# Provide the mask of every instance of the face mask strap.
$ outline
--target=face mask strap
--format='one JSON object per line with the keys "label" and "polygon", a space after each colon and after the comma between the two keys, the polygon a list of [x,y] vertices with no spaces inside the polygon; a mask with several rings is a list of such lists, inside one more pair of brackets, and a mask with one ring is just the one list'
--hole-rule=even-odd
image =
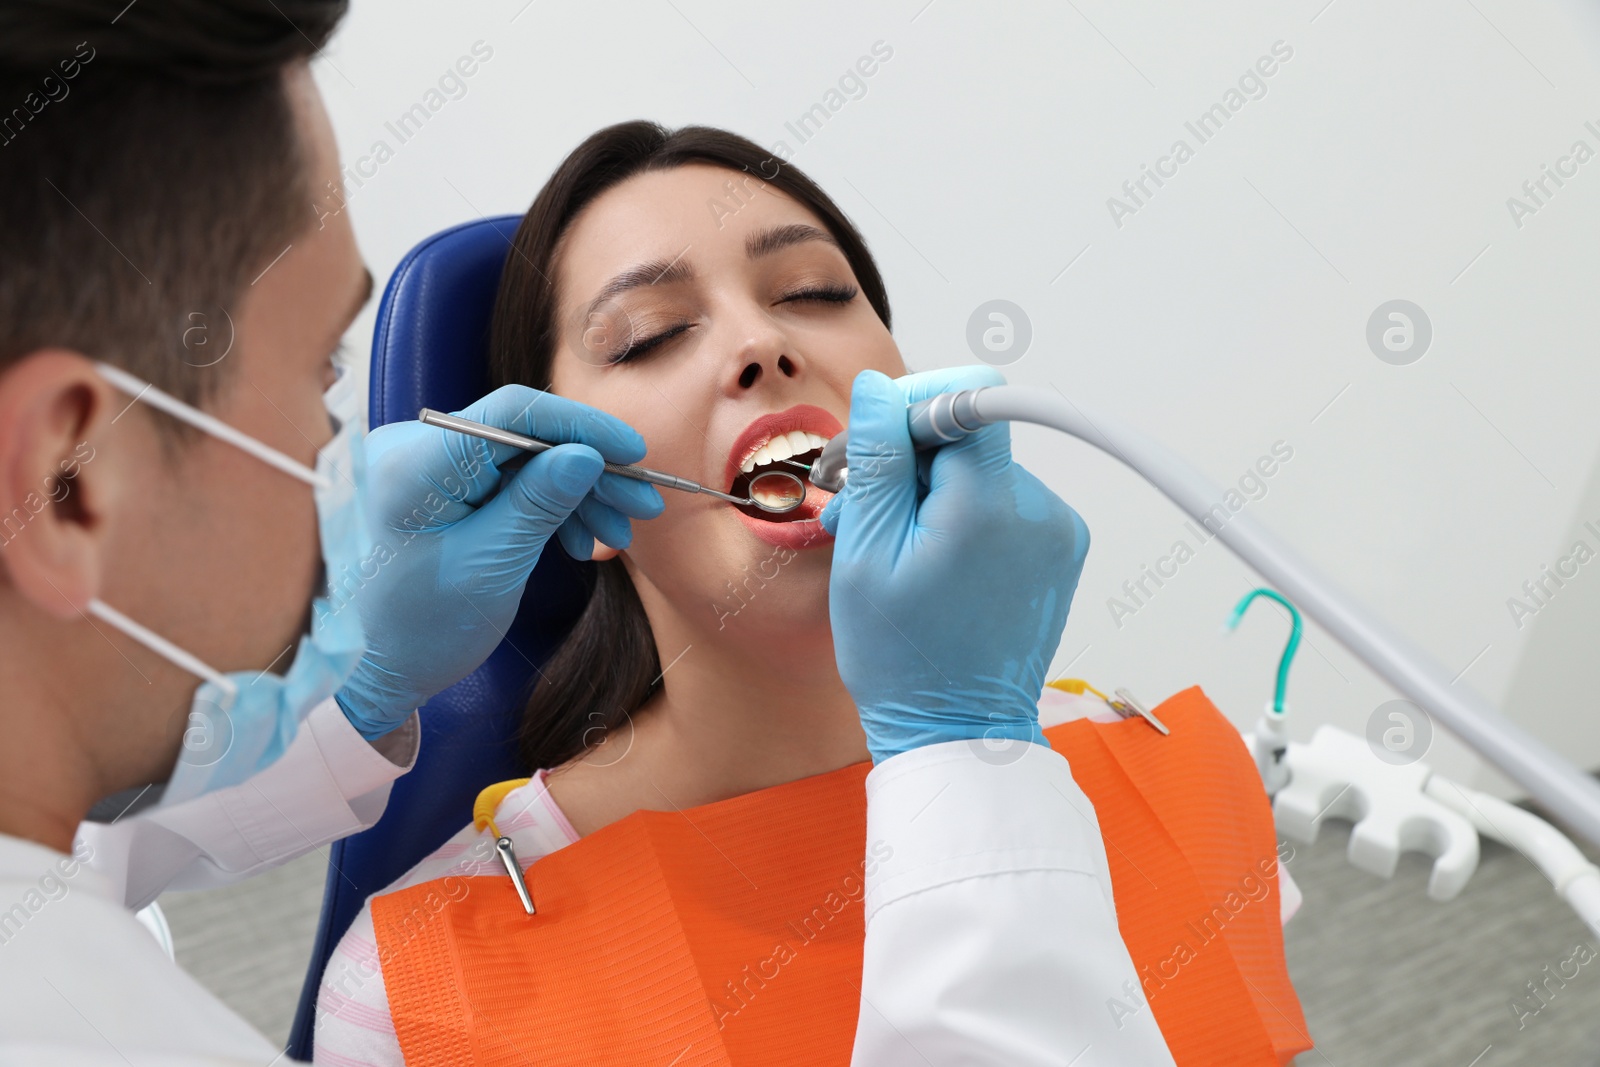
{"label": "face mask strap", "polygon": [[96,598],[88,602],[88,611],[178,667],[212,683],[225,693],[226,706],[230,706],[239,689],[234,682],[193,655]]}
{"label": "face mask strap", "polygon": [[103,362],[96,362],[97,371],[114,386],[138,400],[142,400],[180,420],[239,448],[274,467],[318,489],[328,489],[331,483],[326,476],[275,449],[121,369]]}

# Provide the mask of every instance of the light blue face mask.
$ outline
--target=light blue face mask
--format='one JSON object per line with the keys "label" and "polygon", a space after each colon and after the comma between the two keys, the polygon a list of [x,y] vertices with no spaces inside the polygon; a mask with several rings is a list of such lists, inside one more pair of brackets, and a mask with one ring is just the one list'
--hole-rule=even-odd
{"label": "light blue face mask", "polygon": [[[195,694],[177,764],[158,801],[163,807],[242,782],[274,762],[286,750],[308,713],[341,686],[366,650],[358,613],[344,595],[333,604],[327,590],[313,601],[311,633],[301,638],[288,670],[279,676],[266,670],[223,673],[96,598],[87,606],[92,614],[203,681]],[[361,564],[372,556],[371,536],[364,517],[364,464],[356,423],[356,393],[347,374],[324,396],[336,425],[335,437],[320,450],[314,470],[119,368],[100,363],[97,371],[119,390],[245,451],[313,488],[328,590],[359,577]]]}

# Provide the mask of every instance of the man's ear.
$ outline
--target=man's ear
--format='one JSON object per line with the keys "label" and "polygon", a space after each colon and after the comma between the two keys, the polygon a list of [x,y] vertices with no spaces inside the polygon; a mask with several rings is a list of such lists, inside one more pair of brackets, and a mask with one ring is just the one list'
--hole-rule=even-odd
{"label": "man's ear", "polygon": [[609,546],[595,539],[591,559],[595,561],[603,561],[613,559],[620,555],[622,550]]}
{"label": "man's ear", "polygon": [[9,585],[45,613],[61,619],[75,619],[101,591],[106,549],[106,509],[115,493],[114,461],[97,455],[120,395],[96,373],[93,362],[80,354],[59,348],[32,352],[0,373],[0,569]]}

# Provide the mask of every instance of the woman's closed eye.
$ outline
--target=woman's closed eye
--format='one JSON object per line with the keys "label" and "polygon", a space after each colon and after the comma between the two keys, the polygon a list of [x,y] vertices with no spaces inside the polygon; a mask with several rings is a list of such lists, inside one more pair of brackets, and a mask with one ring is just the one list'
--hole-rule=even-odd
{"label": "woman's closed eye", "polygon": [[[805,286],[785,292],[776,298],[774,304],[805,303],[809,302],[838,305],[849,303],[860,293],[854,284],[824,283]],[[610,365],[623,363],[640,357],[688,330],[695,324],[690,320],[682,320],[645,337],[630,336],[627,343],[607,358]]]}
{"label": "woman's closed eye", "polygon": [[613,365],[625,362],[640,356],[683,333],[694,324],[689,321],[682,321],[644,338],[630,338],[628,344],[608,357],[608,363]]}
{"label": "woman's closed eye", "polygon": [[858,289],[852,285],[832,283],[807,286],[786,293],[778,298],[777,303],[786,303],[800,301],[812,301],[841,304],[850,302],[858,293]]}

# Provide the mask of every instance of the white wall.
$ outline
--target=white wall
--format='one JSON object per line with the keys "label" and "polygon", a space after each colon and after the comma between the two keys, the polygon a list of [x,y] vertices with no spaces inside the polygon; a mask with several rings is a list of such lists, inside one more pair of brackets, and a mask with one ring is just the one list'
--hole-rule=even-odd
{"label": "white wall", "polygon": [[[915,370],[975,361],[965,342],[969,314],[991,297],[1018,303],[1032,321],[1032,348],[1005,371],[1014,383],[1052,387],[1118,412],[1181,451],[1218,482],[1233,483],[1279,440],[1294,450],[1248,510],[1477,689],[1586,766],[1600,766],[1600,730],[1581,726],[1594,640],[1579,610],[1562,630],[1554,608],[1600,594],[1600,560],[1581,568],[1535,625],[1515,626],[1506,600],[1567,550],[1585,518],[1600,521],[1596,474],[1600,243],[1600,158],[1592,159],[1518,226],[1506,201],[1581,140],[1600,153],[1599,41],[1574,33],[1561,7],[1505,0],[1166,3],[981,4],[952,0],[755,5],[697,0],[579,3],[515,0],[462,4],[362,0],[317,67],[348,165],[370,157],[348,197],[367,259],[380,281],[412,244],[435,230],[478,215],[523,210],[559,158],[596,127],[628,118],[720,125],[790,151],[862,227],[888,279],[900,345]],[[1220,623],[1256,578],[1218,543],[1207,544],[1132,615],[1115,620],[1107,601],[1187,534],[1178,511],[1126,470],[1075,441],[1020,427],[1018,455],[1087,518],[1095,541],[1054,669],[1156,700],[1197,682],[1237,721],[1251,721],[1269,694],[1286,625],[1273,607],[1258,604],[1237,633],[1223,637]],[[1313,626],[1289,687],[1297,736],[1326,721],[1358,731],[1392,692]],[[1433,324],[1431,348],[1410,366],[1380,362],[1365,340],[1369,315],[1396,297],[1420,304]],[[881,40],[893,55],[803,146],[787,128]],[[1205,144],[1185,128],[1278,42],[1293,53]],[[1195,153],[1132,214],[1114,222],[1107,200],[1183,138]],[[455,99],[427,93],[475,45],[492,50]],[[1438,738],[1428,759],[1453,775],[1472,779],[1477,763],[1450,738]],[[418,102],[442,105],[404,144],[385,126]],[[361,352],[370,344],[370,310],[350,338]]]}

